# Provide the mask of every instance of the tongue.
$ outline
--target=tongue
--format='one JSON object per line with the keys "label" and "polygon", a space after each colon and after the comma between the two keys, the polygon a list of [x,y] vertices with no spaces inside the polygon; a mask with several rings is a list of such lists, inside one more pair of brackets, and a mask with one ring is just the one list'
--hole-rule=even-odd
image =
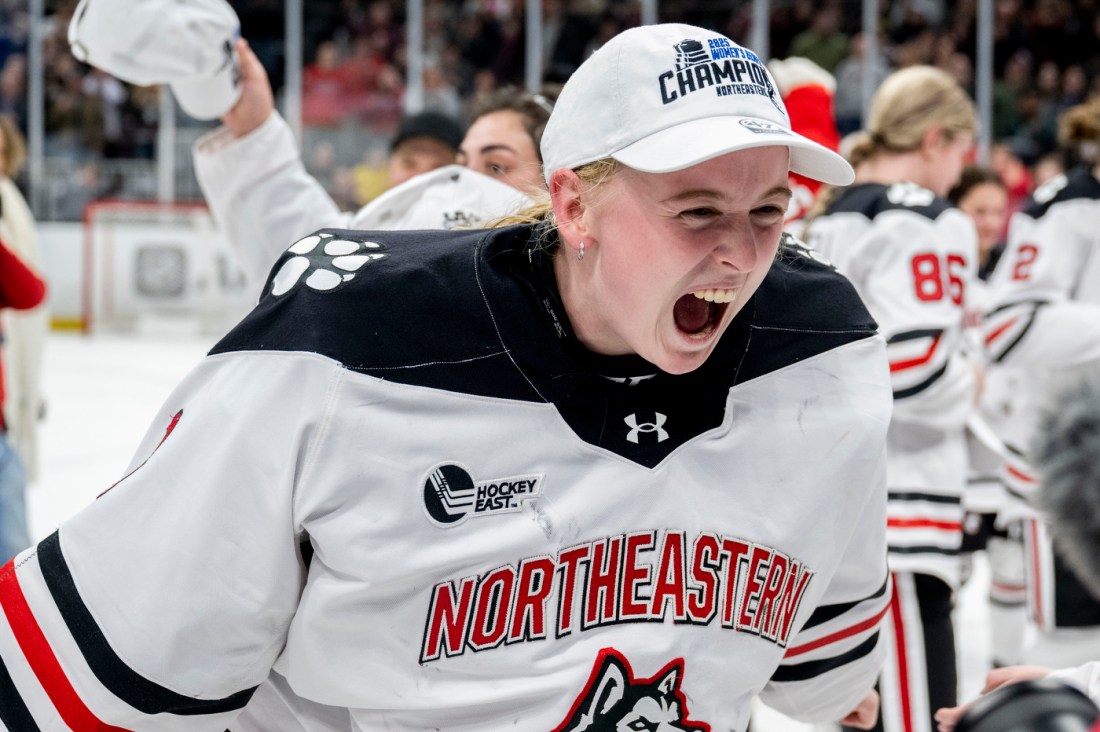
{"label": "tongue", "polygon": [[698,333],[705,328],[709,321],[711,304],[690,294],[680,297],[674,307],[674,318],[677,326],[684,332],[690,334]]}

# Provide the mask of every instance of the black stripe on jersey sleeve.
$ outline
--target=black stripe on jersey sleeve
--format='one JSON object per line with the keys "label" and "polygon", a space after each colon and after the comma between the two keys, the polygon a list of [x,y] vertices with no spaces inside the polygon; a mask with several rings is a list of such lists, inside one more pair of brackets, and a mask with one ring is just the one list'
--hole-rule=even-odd
{"label": "black stripe on jersey sleeve", "polygon": [[890,344],[925,338],[934,338],[941,335],[944,332],[943,329],[921,329],[895,334],[886,341]]}
{"label": "black stripe on jersey sleeve", "polygon": [[948,548],[928,545],[900,546],[889,545],[887,548],[888,553],[899,554],[919,554],[923,553],[944,555],[949,556],[955,556],[960,553],[958,548]]}
{"label": "black stripe on jersey sleeve", "polygon": [[853,662],[870,654],[875,647],[880,633],[876,631],[873,635],[847,652],[830,658],[804,662],[799,664],[779,666],[771,678],[773,682],[792,682],[803,681],[817,677]]}
{"label": "black stripe on jersey sleeve", "polygon": [[246,705],[257,687],[250,688],[221,699],[209,700],[198,699],[180,694],[147,679],[136,672],[117,656],[81,598],[60,548],[58,533],[56,531],[38,545],[38,559],[48,588],[67,626],[90,668],[100,683],[118,698],[143,713],[150,715],[165,713],[187,716],[219,713],[241,709]]}
{"label": "black stripe on jersey sleeve", "polygon": [[884,595],[888,586],[888,578],[875,593],[864,598],[852,602],[821,606],[816,609],[801,630],[810,629],[843,615],[860,604]]}
{"label": "black stripe on jersey sleeve", "polygon": [[0,660],[0,721],[7,730],[14,730],[20,732],[39,732],[40,728],[38,727],[22,699],[1,658]]}
{"label": "black stripe on jersey sleeve", "polygon": [[[887,340],[888,345],[921,339],[940,337],[943,333],[943,329],[921,329],[895,334]],[[893,391],[894,400],[902,399],[919,393],[936,381],[946,372],[947,364],[942,367],[921,382],[911,387]]]}
{"label": "black stripe on jersey sleeve", "polygon": [[999,353],[992,358],[993,363],[1002,363],[1007,356],[1012,352],[1030,330],[1033,323],[1033,318],[1021,330]]}
{"label": "black stripe on jersey sleeve", "polygon": [[[1015,337],[991,356],[991,360],[995,363],[1002,363],[1007,356],[1012,352],[1027,335],[1033,327],[1039,309],[1048,304],[1044,301],[1034,301],[1034,307],[1029,314],[1026,324],[1021,328]],[[1018,304],[1013,304],[990,311],[989,316],[994,315],[1008,307],[1014,307]]]}
{"label": "black stripe on jersey sleeve", "polygon": [[895,400],[903,399],[919,393],[926,389],[941,378],[947,370],[947,364],[945,364],[926,379],[911,387],[898,390],[894,390],[893,395]]}
{"label": "black stripe on jersey sleeve", "polygon": [[934,503],[957,504],[961,504],[961,498],[956,495],[948,495],[910,491],[888,491],[888,501],[920,501]]}

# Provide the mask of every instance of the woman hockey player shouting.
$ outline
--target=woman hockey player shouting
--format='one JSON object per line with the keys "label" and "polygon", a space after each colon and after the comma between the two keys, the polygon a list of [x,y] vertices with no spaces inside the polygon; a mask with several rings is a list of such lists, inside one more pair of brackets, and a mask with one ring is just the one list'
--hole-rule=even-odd
{"label": "woman hockey player shouting", "polygon": [[255,311],[222,340],[167,401],[124,480],[1,573],[0,718],[10,729],[273,730],[473,730],[744,729],[754,695],[800,719],[868,721],[881,657],[878,628],[889,598],[885,557],[884,447],[891,399],[883,342],[848,282],[781,238],[789,169],[839,185],[851,182],[851,168],[837,155],[791,132],[785,111],[760,58],[717,33],[683,24],[626,30],[595,53],[565,85],[541,142],[549,199],[518,224],[488,230],[395,232],[320,231],[295,243],[278,264]]}

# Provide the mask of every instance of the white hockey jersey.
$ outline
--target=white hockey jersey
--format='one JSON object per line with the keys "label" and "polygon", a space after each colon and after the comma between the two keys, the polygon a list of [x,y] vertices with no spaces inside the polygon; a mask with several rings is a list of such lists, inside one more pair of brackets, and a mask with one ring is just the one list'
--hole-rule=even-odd
{"label": "white hockey jersey", "polygon": [[557,295],[549,255],[531,243],[529,226],[486,231],[385,233],[324,230],[295,244],[278,264],[255,311],[223,339],[168,399],[123,480],[0,573],[0,721],[11,730],[235,730],[611,730],[616,723],[675,724],[682,730],[744,730],[754,695],[797,719],[837,720],[872,688],[882,659],[877,632],[889,599],[885,547],[885,436],[892,404],[883,341],[850,286],[831,269],[788,247],[702,368],[674,377],[635,357],[597,357],[575,340]]}
{"label": "white hockey jersey", "polygon": [[1052,300],[1070,300],[1100,305],[1100,218],[1100,181],[1088,168],[1078,168],[1065,175],[1056,177],[1035,191],[1029,204],[1012,215],[1005,252],[989,280],[994,299],[1001,305],[1026,299]]}
{"label": "white hockey jersey", "polygon": [[1100,225],[1100,181],[1090,168],[1078,168],[1045,184],[1034,193],[1031,201],[1011,218],[1005,253],[990,279],[991,307],[982,325],[992,384],[997,387],[997,402],[985,398],[982,408],[1010,451],[1002,478],[1019,514],[1026,518],[1025,531],[1029,590],[1028,601],[1031,619],[1044,631],[1065,627],[1095,627],[1100,625],[1100,606],[1053,549],[1048,533],[1036,513],[1027,511],[1040,482],[1030,462],[1031,443],[1041,414],[1049,407],[1051,397],[1081,369],[1094,369],[1100,362]]}
{"label": "white hockey jersey", "polygon": [[[985,342],[991,363],[1052,364],[1073,367],[1096,360],[1100,351],[1100,255],[1100,181],[1090,169],[1077,168],[1068,175],[1056,177],[1036,191],[1028,205],[1011,217],[1006,249],[989,282],[991,305],[984,322]],[[1040,317],[1046,321],[1041,328],[1036,325]],[[1059,315],[1047,314],[1058,309]]]}
{"label": "white hockey jersey", "polygon": [[886,338],[895,403],[888,441],[888,484],[890,492],[888,537],[892,569],[933,574],[955,587],[959,581],[958,550],[961,542],[962,516],[961,499],[966,482],[967,460],[965,428],[976,400],[975,368],[964,352],[964,303],[972,282],[976,279],[977,245],[973,220],[927,190],[909,183],[892,185],[862,184],[845,189],[809,227],[807,242],[851,280]]}

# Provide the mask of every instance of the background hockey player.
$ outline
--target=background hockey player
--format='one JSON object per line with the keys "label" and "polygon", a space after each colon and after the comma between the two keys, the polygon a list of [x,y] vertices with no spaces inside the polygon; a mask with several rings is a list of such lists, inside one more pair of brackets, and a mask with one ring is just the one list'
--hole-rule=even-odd
{"label": "background hockey player", "polygon": [[808,242],[850,278],[887,339],[895,406],[888,441],[888,534],[890,563],[895,589],[890,615],[890,651],[881,682],[882,729],[910,732],[934,729],[933,710],[954,704],[958,692],[954,634],[951,617],[952,595],[959,583],[963,509],[961,502],[967,474],[966,426],[978,399],[977,363],[964,349],[964,303],[977,269],[977,242],[973,221],[942,198],[958,179],[977,127],[976,112],[965,91],[945,71],[917,65],[892,74],[879,88],[871,104],[866,135],[850,154],[858,172],[856,186],[832,193],[822,215],[808,222]]}

